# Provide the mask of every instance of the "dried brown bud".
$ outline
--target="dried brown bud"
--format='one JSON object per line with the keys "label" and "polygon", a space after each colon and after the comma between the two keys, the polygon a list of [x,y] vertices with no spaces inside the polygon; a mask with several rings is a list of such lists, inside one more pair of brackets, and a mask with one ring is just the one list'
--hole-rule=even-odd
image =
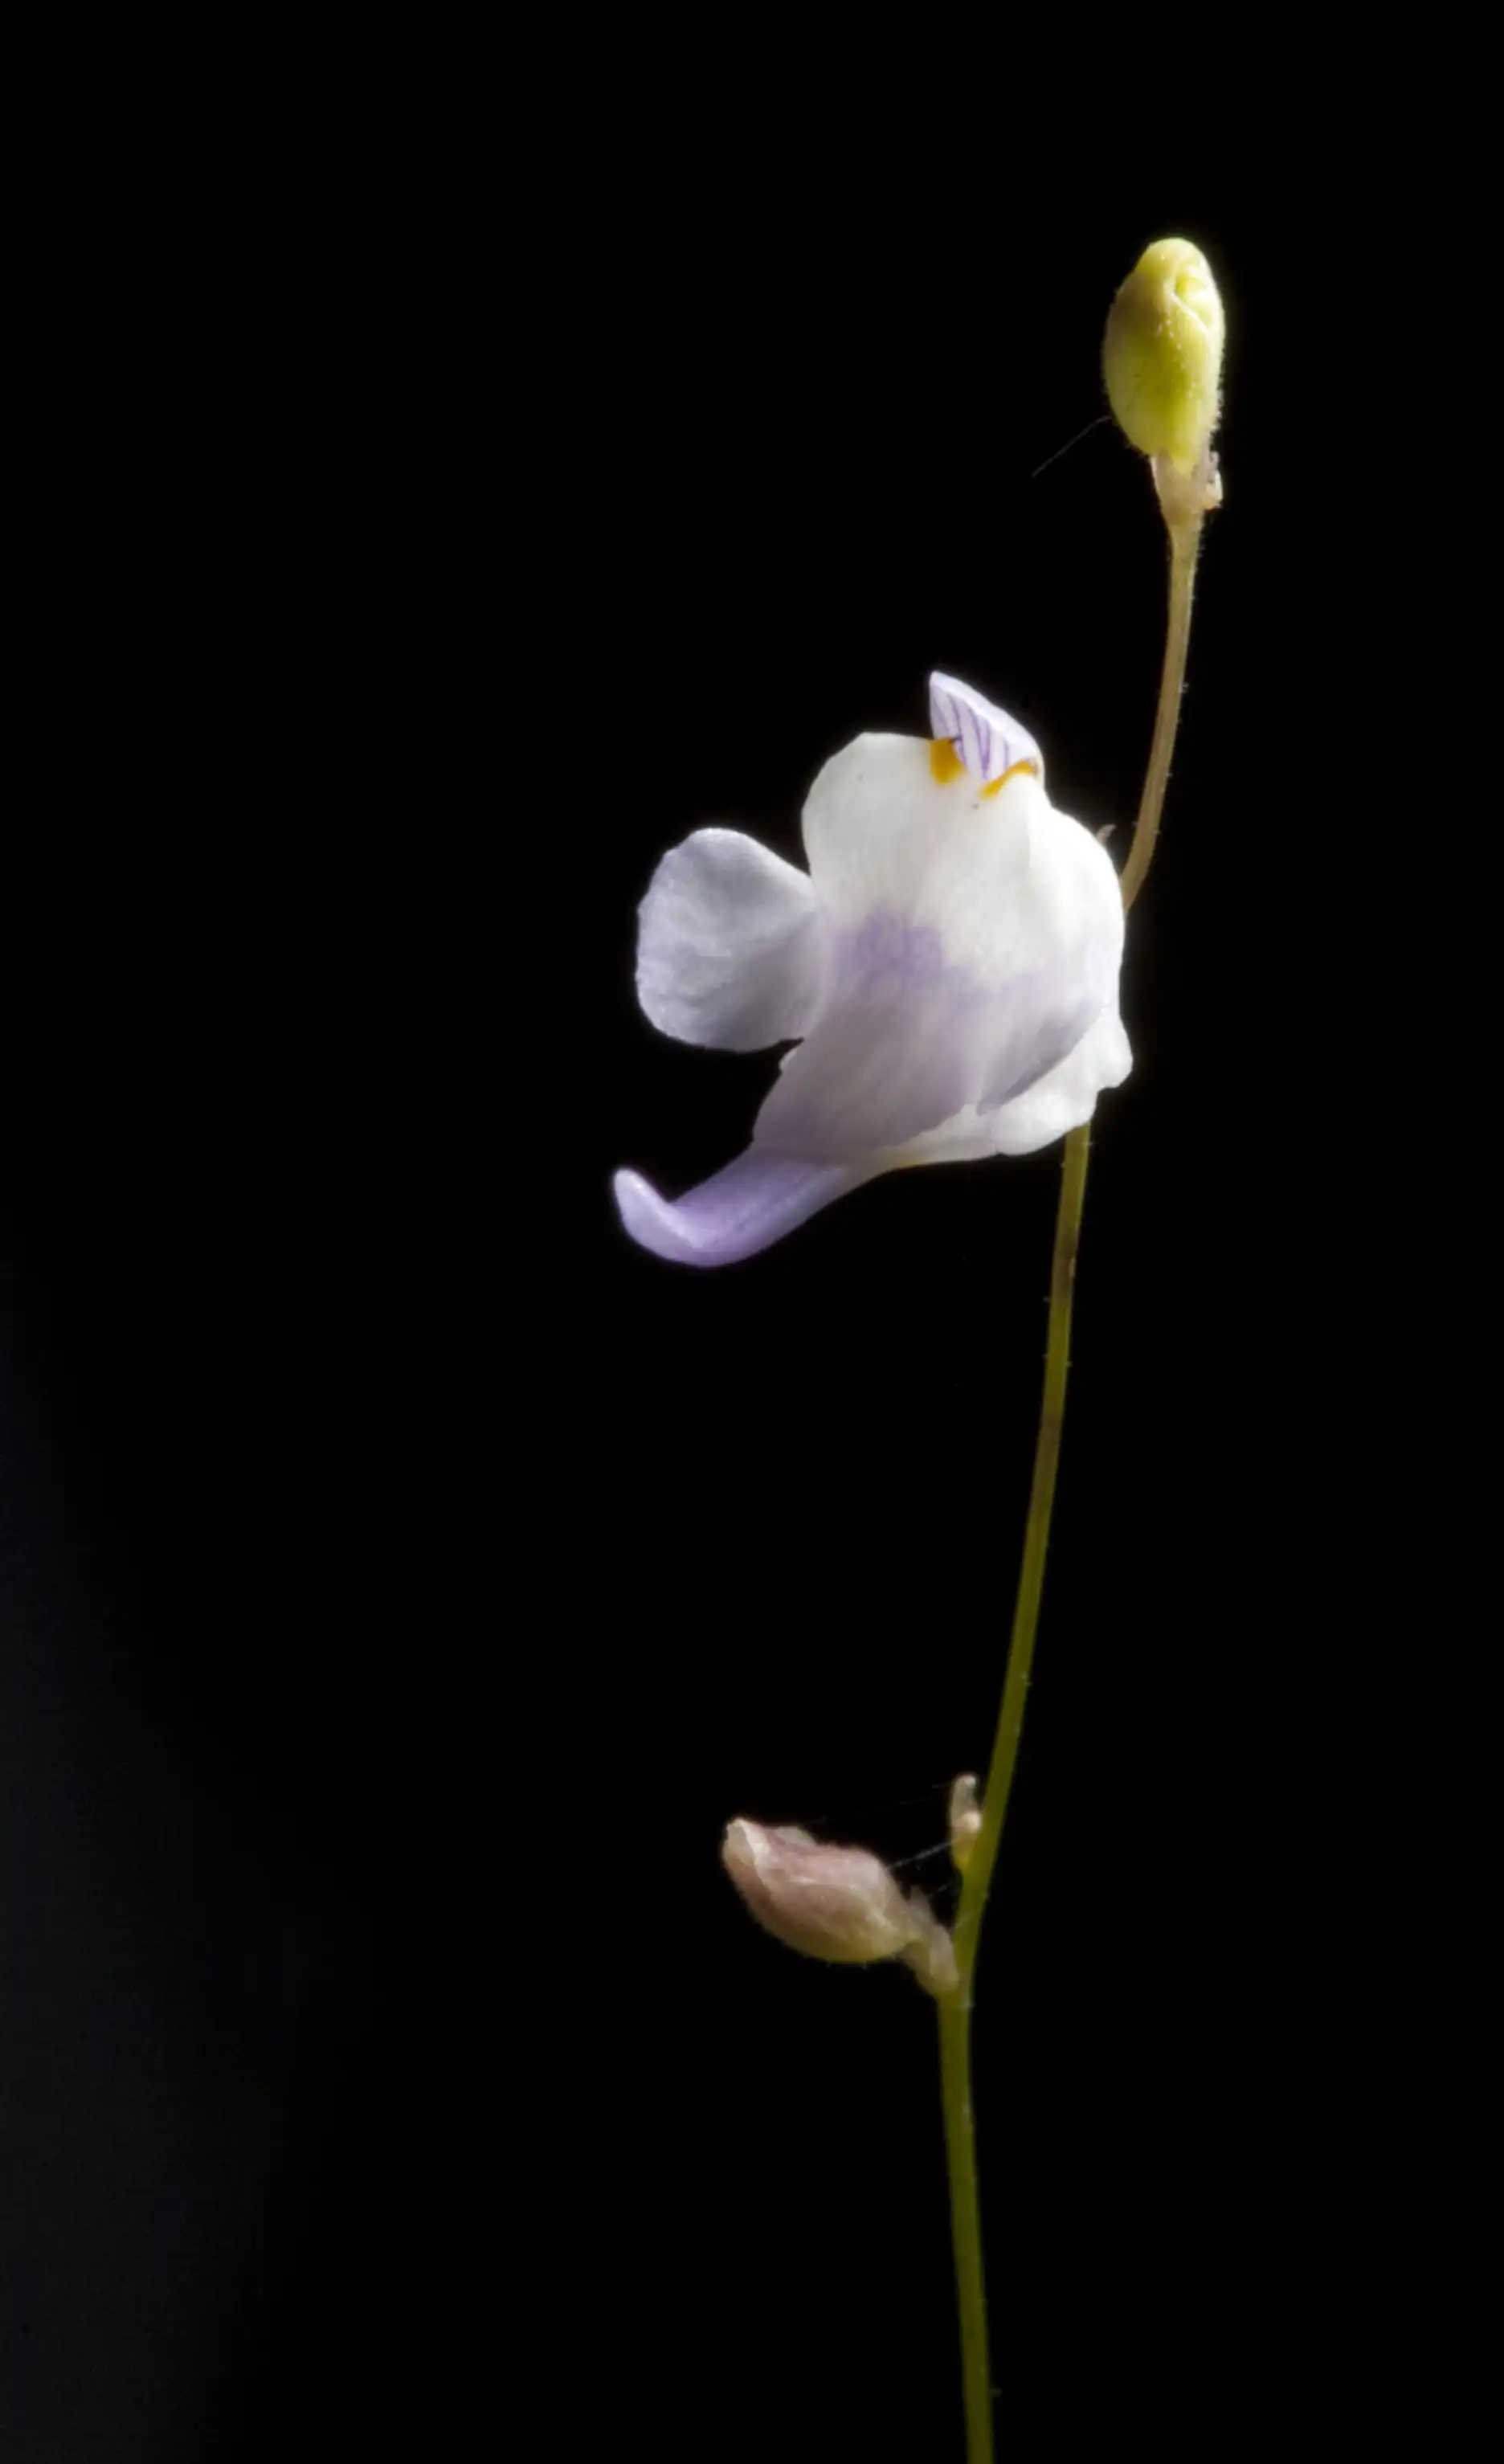
{"label": "dried brown bud", "polygon": [[1150,244],[1117,292],[1108,318],[1103,355],[1104,377],[1113,414],[1134,447],[1155,460],[1163,457],[1177,473],[1189,474],[1205,457],[1219,416],[1225,314],[1216,282],[1203,252],[1184,238],[1169,237]]}
{"label": "dried brown bud", "polygon": [[721,1852],[727,1870],[753,1917],[774,1937],[804,1955],[852,1965],[902,1956],[931,1992],[941,1993],[954,1986],[955,1969],[949,1937],[918,1892],[906,1899],[889,1869],[870,1851],[817,1842],[808,1833],[795,1827],[764,1827],[741,1817],[728,1825]]}

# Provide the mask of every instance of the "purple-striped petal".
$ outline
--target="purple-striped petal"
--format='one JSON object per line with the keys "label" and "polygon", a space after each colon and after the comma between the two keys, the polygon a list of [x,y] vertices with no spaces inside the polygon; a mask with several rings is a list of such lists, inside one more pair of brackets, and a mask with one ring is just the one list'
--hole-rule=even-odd
{"label": "purple-striped petal", "polygon": [[1041,781],[1044,774],[1043,757],[1036,741],[1020,723],[958,679],[937,672],[929,680],[931,736],[950,740],[966,770],[982,784],[994,784],[1020,762],[1031,762]]}
{"label": "purple-striped petal", "polygon": [[702,1266],[723,1265],[754,1255],[884,1168],[869,1156],[839,1162],[794,1157],[755,1146],[676,1202],[667,1201],[639,1175],[625,1170],[614,1176],[613,1190],[625,1228],[639,1244],[664,1259]]}

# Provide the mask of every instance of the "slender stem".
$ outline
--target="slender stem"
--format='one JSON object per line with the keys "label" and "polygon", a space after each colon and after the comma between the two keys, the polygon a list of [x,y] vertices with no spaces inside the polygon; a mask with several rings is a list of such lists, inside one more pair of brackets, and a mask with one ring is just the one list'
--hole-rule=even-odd
{"label": "slender stem", "polygon": [[1141,888],[1154,854],[1179,718],[1190,630],[1194,578],[1202,526],[1200,517],[1169,524],[1170,557],[1169,607],[1160,694],[1150,755],[1134,837],[1120,885],[1124,908],[1131,908]]}
{"label": "slender stem", "polygon": [[988,2337],[970,2079],[970,1996],[963,1991],[942,1996],[939,2003],[942,2097],[955,2266],[958,2289],[968,2464],[993,2464],[992,2420]]}
{"label": "slender stem", "polygon": [[1084,1124],[1066,1137],[1051,1280],[1044,1393],[1013,1625],[994,1748],[978,1834],[966,1863],[954,1935],[959,1982],[955,1991],[940,1999],[941,2087],[962,2358],[968,2464],[993,2464],[990,2369],[970,2075],[970,2027],[979,1931],[1001,1836],[1016,1763],[1038,1620],[1064,1419],[1074,1271],[1090,1150],[1090,1129]]}
{"label": "slender stem", "polygon": [[[942,2102],[962,2359],[967,2464],[993,2464],[992,2396],[971,2087],[970,2031],[980,1931],[1012,1789],[1036,1637],[1063,1433],[1075,1272],[1090,1154],[1090,1127],[1084,1123],[1066,1137],[1053,1253],[1043,1396],[1018,1589],[997,1727],[978,1833],[967,1857],[954,1935],[959,1984],[939,2005]],[[1152,860],[1174,745],[1184,675],[1201,518],[1169,519],[1170,558],[1168,624],[1156,724],[1135,833],[1121,885],[1125,909],[1136,899]]]}
{"label": "slender stem", "polygon": [[1013,1623],[993,1749],[982,1808],[982,1823],[965,1868],[954,1935],[962,1995],[969,2002],[981,1923],[1001,1840],[1014,1775],[1036,1637],[1064,1424],[1075,1267],[1090,1155],[1090,1128],[1083,1123],[1065,1139],[1052,1263],[1043,1397]]}

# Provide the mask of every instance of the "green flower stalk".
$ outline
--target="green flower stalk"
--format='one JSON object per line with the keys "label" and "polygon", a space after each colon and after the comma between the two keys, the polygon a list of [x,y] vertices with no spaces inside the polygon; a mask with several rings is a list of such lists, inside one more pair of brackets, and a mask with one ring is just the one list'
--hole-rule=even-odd
{"label": "green flower stalk", "polygon": [[[970,2018],[980,1933],[1016,1768],[1040,1609],[1064,1422],[1075,1271],[1090,1155],[1090,1125],[1084,1121],[1065,1138],[1051,1278],[1044,1391],[1015,1610],[993,1752],[977,1824],[972,1788],[959,1781],[952,1802],[953,1847],[963,1882],[954,1929],[957,1990],[940,1998],[940,2068],[962,2350],[968,2464],[993,2464],[992,2385],[972,2105]],[[1147,455],[1169,536],[1170,562],[1166,644],[1150,757],[1120,894],[1126,910],[1140,891],[1155,849],[1183,688],[1195,567],[1205,515],[1221,502],[1222,489],[1210,440],[1218,419],[1224,319],[1220,296],[1204,256],[1186,241],[1165,240],[1149,248],[1116,297],[1108,321],[1104,364],[1113,409],[1129,439]]]}
{"label": "green flower stalk", "polygon": [[1042,1406],[1002,1697],[986,1782],[958,1778],[949,1801],[950,1843],[961,1892],[953,1929],[864,1848],[820,1842],[805,1830],[734,1820],[722,1844],[725,1869],[754,1919],[803,1956],[848,1965],[902,1961],[939,2006],[941,2092],[960,2323],[968,2464],[993,2464],[992,2387],[972,2098],[970,2025],[980,1936],[1011,1793],[1041,1607],[1065,1417],[1073,1293],[1095,1100],[1132,1063],[1117,1002],[1125,922],[1155,853],[1183,687],[1196,563],[1205,518],[1223,494],[1212,440],[1220,415],[1225,311],[1207,261],[1190,241],[1167,237],[1147,248],[1111,304],[1102,355],[1107,393],[1122,432],[1148,459],[1169,542],[1168,620],[1156,721],[1134,836],[1120,880],[1096,833],[1055,810],[1045,790],[1042,748],[1017,720],[955,676],[932,675],[928,737],[864,736],[826,763],[804,807],[805,873],[735,830],[704,828],[663,858],[641,908],[637,987],[649,1018],[679,1040],[745,1052],[792,1042],[744,1154],[676,1201],[630,1171],[615,1179],[624,1227],[644,1249],[686,1266],[737,1265],[881,1173],[926,1163],[1026,1153],[1063,1139]]}

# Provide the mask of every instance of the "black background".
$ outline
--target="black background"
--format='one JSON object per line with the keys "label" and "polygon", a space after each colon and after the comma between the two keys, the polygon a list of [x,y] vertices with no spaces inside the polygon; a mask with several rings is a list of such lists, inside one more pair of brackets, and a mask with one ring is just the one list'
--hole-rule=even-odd
{"label": "black background", "polygon": [[[1360,365],[1360,319],[1332,338],[1329,275],[1349,235],[1279,187],[1002,117],[990,54],[969,77],[807,85],[791,66],[715,128],[596,57],[586,123],[502,109],[500,151],[538,146],[515,194],[450,84],[375,116],[339,85],[250,137],[215,112],[132,160],[71,260],[66,346],[37,379],[57,545],[33,584],[36,759],[4,856],[3,1525],[7,2453],[24,2459],[259,2457],[289,2437],[575,2455],[640,2437],[664,2457],[953,2456],[960,2435],[931,2010],[904,1974],[817,1969],[757,1935],[718,1867],[719,1830],[738,1812],[869,1842],[944,1896],[943,1793],[990,1739],[1034,1432],[1057,1154],[879,1181],[748,1265],[699,1276],[632,1250],[608,1199],[620,1162],[678,1192],[740,1151],[773,1065],[671,1045],[634,1009],[633,912],[659,852],[704,820],[732,821],[795,856],[800,801],[822,759],[864,728],[922,731],[931,668],[967,677],[1035,730],[1061,806],[1127,835],[1154,717],[1165,559],[1146,473],[1111,427],[1094,421],[1105,308],[1145,241],[1174,229],[1207,249],[1228,303],[1225,509],[1211,525],[1162,850],[1130,933],[1123,1000],[1137,1067],[1099,1109],[1082,1256],[1070,1419],[1038,1668],[980,1983],[978,2104],[1005,2452],[1095,2453],[1134,2424],[1165,2452],[1215,2454],[1300,2415],[1317,2444],[1370,2362],[1394,2196],[1392,1998],[1374,1947],[1395,1918],[1370,1727],[1405,1624],[1400,1575],[1378,1607],[1384,1404],[1422,1338],[1353,1214],[1355,1049],[1363,1038],[1351,799],[1383,706],[1358,652],[1366,583],[1332,542],[1331,413]],[[1311,581],[1315,502],[1341,602]]]}

